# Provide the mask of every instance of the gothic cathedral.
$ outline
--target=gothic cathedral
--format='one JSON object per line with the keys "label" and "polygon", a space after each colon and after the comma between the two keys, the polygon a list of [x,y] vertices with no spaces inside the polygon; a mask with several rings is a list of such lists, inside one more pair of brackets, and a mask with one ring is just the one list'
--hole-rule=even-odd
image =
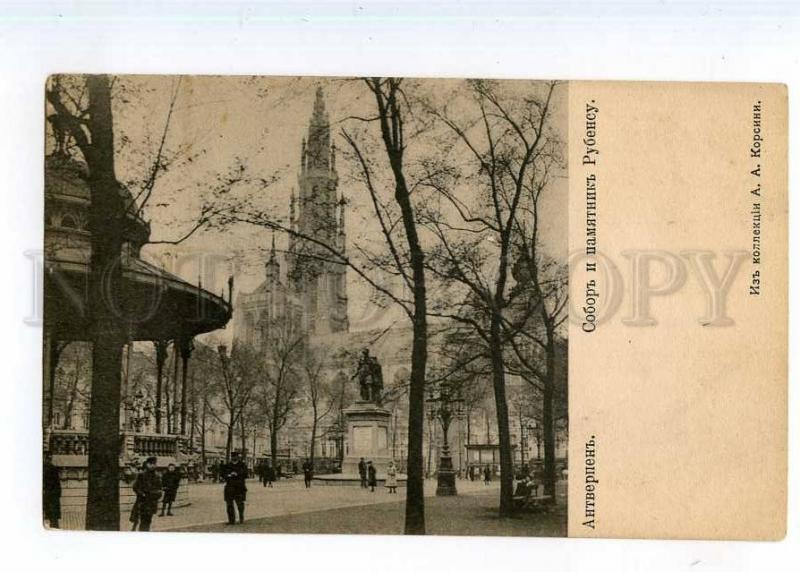
{"label": "gothic cathedral", "polygon": [[312,337],[348,331],[346,280],[345,266],[337,262],[336,254],[345,252],[345,200],[338,193],[338,178],[335,162],[335,145],[331,143],[330,121],[325,106],[322,89],[318,88],[308,129],[302,143],[298,176],[298,195],[292,190],[289,208],[289,224],[291,231],[286,254],[279,260],[273,237],[269,256],[265,264],[265,280],[251,293],[238,295],[234,315],[234,339],[262,349],[286,329]]}

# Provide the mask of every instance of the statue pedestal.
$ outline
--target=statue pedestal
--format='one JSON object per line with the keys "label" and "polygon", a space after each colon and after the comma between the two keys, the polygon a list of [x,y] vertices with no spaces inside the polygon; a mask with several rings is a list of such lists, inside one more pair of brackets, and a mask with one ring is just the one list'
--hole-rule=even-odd
{"label": "statue pedestal", "polygon": [[343,461],[342,474],[358,475],[358,468],[359,460],[363,457],[365,461],[371,461],[375,467],[379,478],[384,480],[391,455],[389,438],[390,434],[389,430],[391,414],[388,410],[372,402],[359,401],[344,410],[348,443],[347,453]]}

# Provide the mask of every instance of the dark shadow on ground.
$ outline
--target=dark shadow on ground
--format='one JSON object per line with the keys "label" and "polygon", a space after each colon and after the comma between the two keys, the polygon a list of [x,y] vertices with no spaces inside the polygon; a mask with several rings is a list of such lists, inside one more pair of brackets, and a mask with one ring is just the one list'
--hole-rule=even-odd
{"label": "dark shadow on ground", "polygon": [[[497,494],[479,494],[450,497],[429,497],[425,499],[427,532],[434,535],[511,536],[554,537],[566,536],[567,528],[566,498],[560,497],[558,505],[545,512],[523,512],[511,518],[499,518],[497,514],[498,503]],[[324,534],[402,534],[404,521],[404,503],[397,502],[345,508],[259,519],[236,525],[219,524],[188,527],[179,531],[194,532],[276,533],[299,534],[315,533]]]}

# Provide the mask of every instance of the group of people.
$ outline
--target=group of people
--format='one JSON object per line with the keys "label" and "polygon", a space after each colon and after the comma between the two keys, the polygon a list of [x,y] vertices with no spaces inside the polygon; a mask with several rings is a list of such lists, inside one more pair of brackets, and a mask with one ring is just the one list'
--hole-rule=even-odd
{"label": "group of people", "polygon": [[[173,516],[173,506],[183,476],[179,468],[172,462],[160,475],[157,469],[158,458],[149,456],[144,462],[131,487],[136,497],[129,517],[133,531],[150,531],[154,515]],[[221,463],[216,467],[219,478],[225,482],[223,493],[229,525],[244,522],[247,487],[248,469],[239,452],[233,451],[229,462]],[[51,456],[47,453],[44,460],[43,481],[43,500],[44,516],[51,528],[59,528],[61,516],[61,482],[58,468],[53,465]],[[378,482],[376,465],[362,457],[358,465],[361,487],[375,492]],[[256,468],[263,486],[271,488],[276,478],[276,468],[266,463]],[[387,466],[385,484],[389,494],[397,494],[397,467],[392,460]],[[310,488],[314,473],[312,462],[308,458],[302,465],[305,487]],[[161,508],[159,515],[159,501]]]}
{"label": "group of people", "polygon": [[467,476],[471,482],[473,481],[482,479],[486,486],[490,485],[492,480],[493,472],[491,467],[487,465],[481,469],[479,466],[470,466],[467,470]]}
{"label": "group of people", "polygon": [[157,457],[148,457],[142,466],[142,470],[137,476],[132,488],[136,496],[129,519],[132,524],[132,531],[150,531],[153,516],[158,513],[159,500],[161,500],[161,508],[160,517],[173,516],[172,508],[176,498],[182,475],[174,463],[170,463],[161,477],[156,470],[157,464]]}
{"label": "group of people", "polygon": [[[358,470],[360,478],[360,486],[365,489],[369,488],[371,492],[375,492],[377,485],[377,471],[375,466],[371,460],[367,461],[361,456],[358,466]],[[387,470],[385,485],[388,490],[389,494],[397,494],[397,469],[394,461],[390,461]]]}
{"label": "group of people", "polygon": [[[157,457],[148,457],[144,463],[132,486],[136,499],[133,505],[129,519],[134,531],[150,531],[153,516],[158,514],[159,501],[161,501],[161,510],[159,516],[173,516],[172,510],[183,475],[174,463],[170,463],[161,476],[157,471]],[[238,522],[243,523],[247,488],[246,483],[248,471],[238,452],[232,452],[231,461],[220,466],[220,472],[225,481],[224,496],[229,524],[236,523],[236,513],[238,510]]]}
{"label": "group of people", "polygon": [[270,464],[263,464],[258,466],[257,470],[259,479],[263,486],[266,487],[272,488],[277,476],[275,467]]}

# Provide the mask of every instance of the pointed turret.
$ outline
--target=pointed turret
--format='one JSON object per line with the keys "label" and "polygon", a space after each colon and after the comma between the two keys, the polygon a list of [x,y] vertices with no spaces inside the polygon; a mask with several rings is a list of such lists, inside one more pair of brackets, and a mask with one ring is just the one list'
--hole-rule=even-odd
{"label": "pointed turret", "polygon": [[279,282],[280,276],[280,265],[277,258],[275,243],[275,237],[273,231],[270,255],[265,267],[266,267],[266,275],[267,281],[271,284]]}
{"label": "pointed turret", "polygon": [[315,99],[312,118],[312,123],[316,120],[321,123],[323,122],[327,123],[328,119],[327,113],[325,109],[324,96],[324,92],[322,87],[318,85],[315,95]]}

